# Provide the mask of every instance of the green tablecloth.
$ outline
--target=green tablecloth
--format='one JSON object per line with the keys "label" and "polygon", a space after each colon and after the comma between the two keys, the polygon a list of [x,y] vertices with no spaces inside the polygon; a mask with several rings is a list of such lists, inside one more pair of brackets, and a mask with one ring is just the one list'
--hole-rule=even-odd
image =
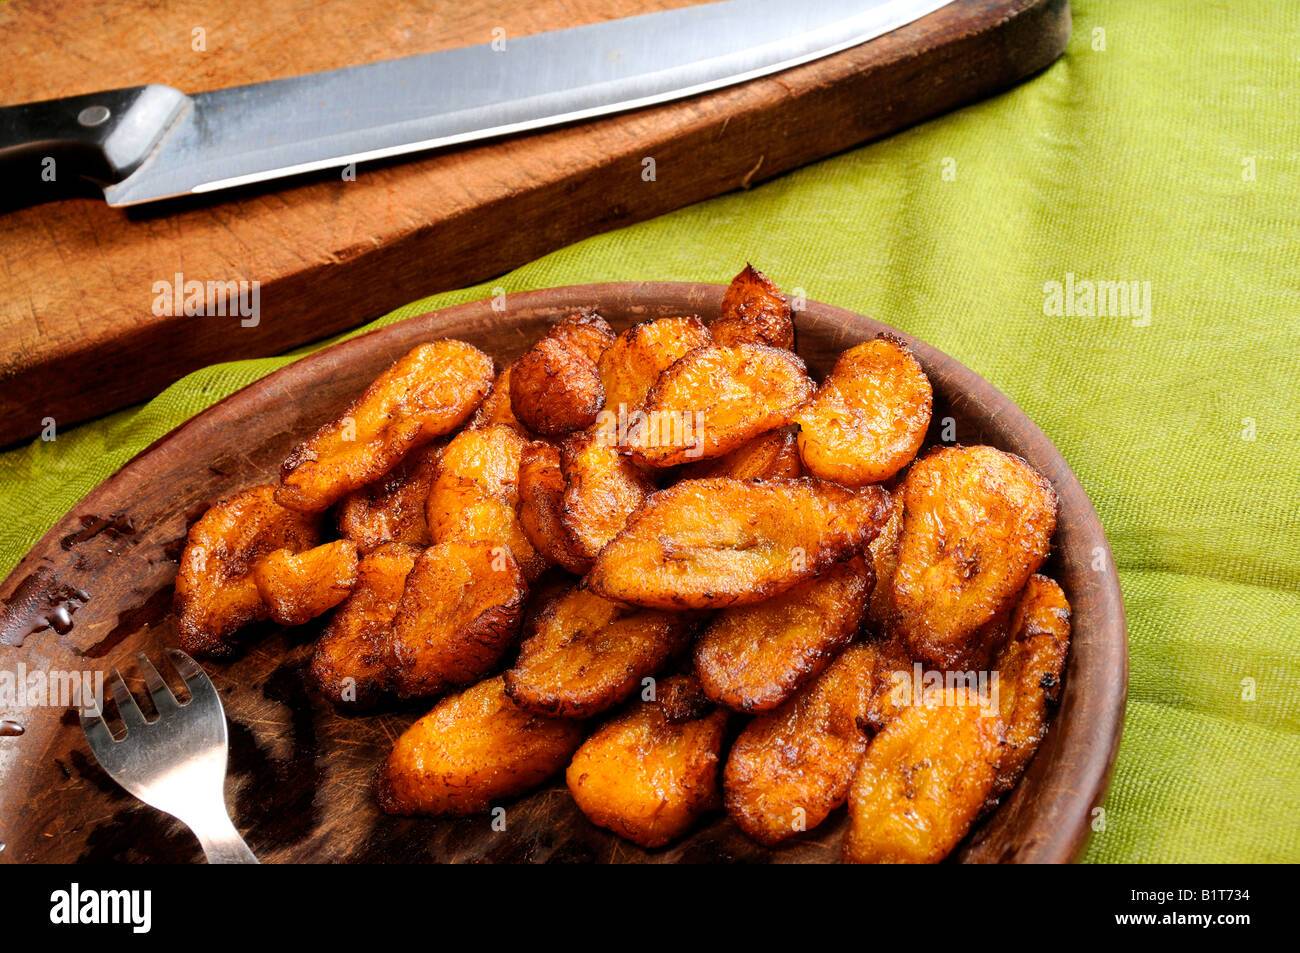
{"label": "green tablecloth", "polygon": [[[1111,538],[1129,613],[1132,671],[1125,733],[1102,832],[1095,834],[1087,856],[1094,861],[1300,861],[1300,226],[1300,2],[1076,0],[1074,35],[1066,56],[1040,76],[1005,95],[770,182],[564,249],[493,282],[413,303],[376,323],[491,294],[583,282],[644,279],[726,281],[747,259],[809,297],[877,316],[955,355],[1013,397],[1060,447],[1093,499]],[[0,570],[7,571],[38,536],[90,489],[156,437],[227,394],[291,360],[285,357],[217,365],[189,376],[147,404],[0,455]],[[1084,282],[1137,282],[1127,310],[1105,290],[1088,309]]]}

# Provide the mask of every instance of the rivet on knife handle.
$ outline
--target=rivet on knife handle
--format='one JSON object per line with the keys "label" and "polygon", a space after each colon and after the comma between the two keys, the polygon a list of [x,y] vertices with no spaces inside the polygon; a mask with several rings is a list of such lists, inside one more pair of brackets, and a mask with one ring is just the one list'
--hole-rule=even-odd
{"label": "rivet on knife handle", "polygon": [[26,203],[42,201],[42,187],[51,190],[78,178],[109,184],[122,181],[140,166],[189,103],[189,97],[174,88],[157,84],[133,87],[0,108],[0,187]]}

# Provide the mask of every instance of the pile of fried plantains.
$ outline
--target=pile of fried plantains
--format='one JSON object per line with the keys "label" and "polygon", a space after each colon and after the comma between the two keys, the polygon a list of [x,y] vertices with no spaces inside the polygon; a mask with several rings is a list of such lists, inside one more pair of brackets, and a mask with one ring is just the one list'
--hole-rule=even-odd
{"label": "pile of fried plantains", "polygon": [[715,322],[688,315],[643,322],[617,334],[593,311],[568,316],[499,373],[488,355],[456,339],[425,342],[395,362],[343,413],[296,447],[282,465],[279,483],[250,487],[216,504],[191,527],[176,581],[181,648],[217,660],[237,651],[241,628],[263,619],[296,626],[332,610],[307,672],[316,689],[340,708],[367,709],[393,697],[437,700],[398,740],[375,781],[378,806],[393,814],[466,815],[528,791],[563,769],[575,803],[592,822],[647,848],[665,845],[721,806],[751,839],[772,846],[811,830],[848,802],[843,859],[854,862],[938,862],[1019,779],[1045,732],[1060,689],[1070,637],[1069,607],[1058,584],[1037,573],[1048,555],[1058,507],[1052,485],[1021,458],[987,446],[936,445],[922,452],[932,417],[932,386],[907,345],[888,335],[848,348],[819,386],[796,353],[791,307],[771,280],[749,266],[729,286]]}

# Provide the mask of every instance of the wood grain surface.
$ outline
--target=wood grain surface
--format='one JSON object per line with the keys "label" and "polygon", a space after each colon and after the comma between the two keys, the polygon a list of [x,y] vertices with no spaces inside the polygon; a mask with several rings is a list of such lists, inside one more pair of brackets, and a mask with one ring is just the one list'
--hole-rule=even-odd
{"label": "wood grain surface", "polygon": [[[577,240],[757,182],[1001,90],[1049,64],[1064,48],[1070,25],[1068,0],[962,0],[876,41],[781,74],[679,103],[409,160],[362,166],[351,183],[334,173],[128,210],[107,208],[100,196],[65,199],[0,214],[0,446],[37,433],[48,416],[63,426],[148,398],[191,370],[218,361],[271,354],[348,329],[422,296],[487,279]],[[94,6],[62,0],[10,0],[0,6],[7,69],[0,100],[8,104],[157,81],[194,92],[491,40],[497,26],[515,36],[681,5],[680,0],[546,0],[520,5],[487,0],[407,6],[340,1],[253,0],[233,6],[210,0],[127,0]],[[237,318],[154,315],[155,281],[259,281],[261,322],[244,328]],[[641,178],[646,156],[656,159],[656,181]],[[205,51],[192,50],[194,30],[204,29]]]}
{"label": "wood grain surface", "polygon": [[[642,283],[582,286],[512,295],[503,316],[481,301],[410,319],[299,360],[228,398],[155,443],[92,493],[45,536],[0,587],[0,666],[13,672],[120,668],[131,683],[135,650],[156,657],[177,639],[171,588],[187,528],[218,497],[274,478],[289,447],[343,409],[384,366],[421,341],[447,336],[469,340],[503,362],[516,357],[550,323],[580,307],[596,307],[617,329],[650,318],[687,314],[716,317],[721,286]],[[232,741],[227,797],[236,824],[262,861],[828,862],[837,859],[845,812],[775,851],[756,846],[720,813],[709,816],[690,837],[662,850],[645,851],[591,825],[574,806],[560,778],[507,806],[508,830],[494,833],[487,816],[442,821],[383,816],[373,804],[373,774],[398,734],[428,707],[428,702],[361,717],[342,714],[307,689],[303,673],[319,623],[288,631],[268,624],[244,655],[232,663],[206,665],[225,703]],[[1107,541],[1092,505],[1067,464],[1045,435],[1006,397],[965,366],[921,342],[911,342],[935,390],[934,432],[951,416],[961,443],[987,443],[1020,454],[1052,480],[1061,501],[1054,551],[1044,571],[1061,583],[1073,608],[1073,638],[1060,707],[1046,739],[1016,790],[959,848],[956,859],[973,862],[1065,862],[1078,856],[1088,837],[1092,810],[1103,798],[1120,736],[1127,680],[1127,640],[1123,606]],[[181,824],[138,802],[115,785],[90,757],[74,711],[44,706],[0,711],[21,733],[0,736],[0,861],[198,861],[198,844]],[[819,378],[842,350],[889,329],[872,319],[811,302],[797,316],[798,350]]]}

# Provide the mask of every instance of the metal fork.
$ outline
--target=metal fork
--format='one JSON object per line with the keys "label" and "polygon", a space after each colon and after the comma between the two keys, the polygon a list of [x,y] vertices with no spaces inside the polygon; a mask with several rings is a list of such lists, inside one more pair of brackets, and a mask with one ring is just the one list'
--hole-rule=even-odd
{"label": "metal fork", "polygon": [[196,834],[209,863],[259,863],[230,821],[223,795],[228,746],[227,725],[220,697],[204,671],[186,652],[168,648],[165,653],[189,689],[191,700],[181,705],[145,653],[137,653],[137,663],[159,716],[152,722],[147,722],[116,668],[107,681],[127,731],[123,739],[113,740],[98,704],[92,715],[82,710],[81,723],[91,750],[101,766],[120,785],[140,800],[181,820]]}

